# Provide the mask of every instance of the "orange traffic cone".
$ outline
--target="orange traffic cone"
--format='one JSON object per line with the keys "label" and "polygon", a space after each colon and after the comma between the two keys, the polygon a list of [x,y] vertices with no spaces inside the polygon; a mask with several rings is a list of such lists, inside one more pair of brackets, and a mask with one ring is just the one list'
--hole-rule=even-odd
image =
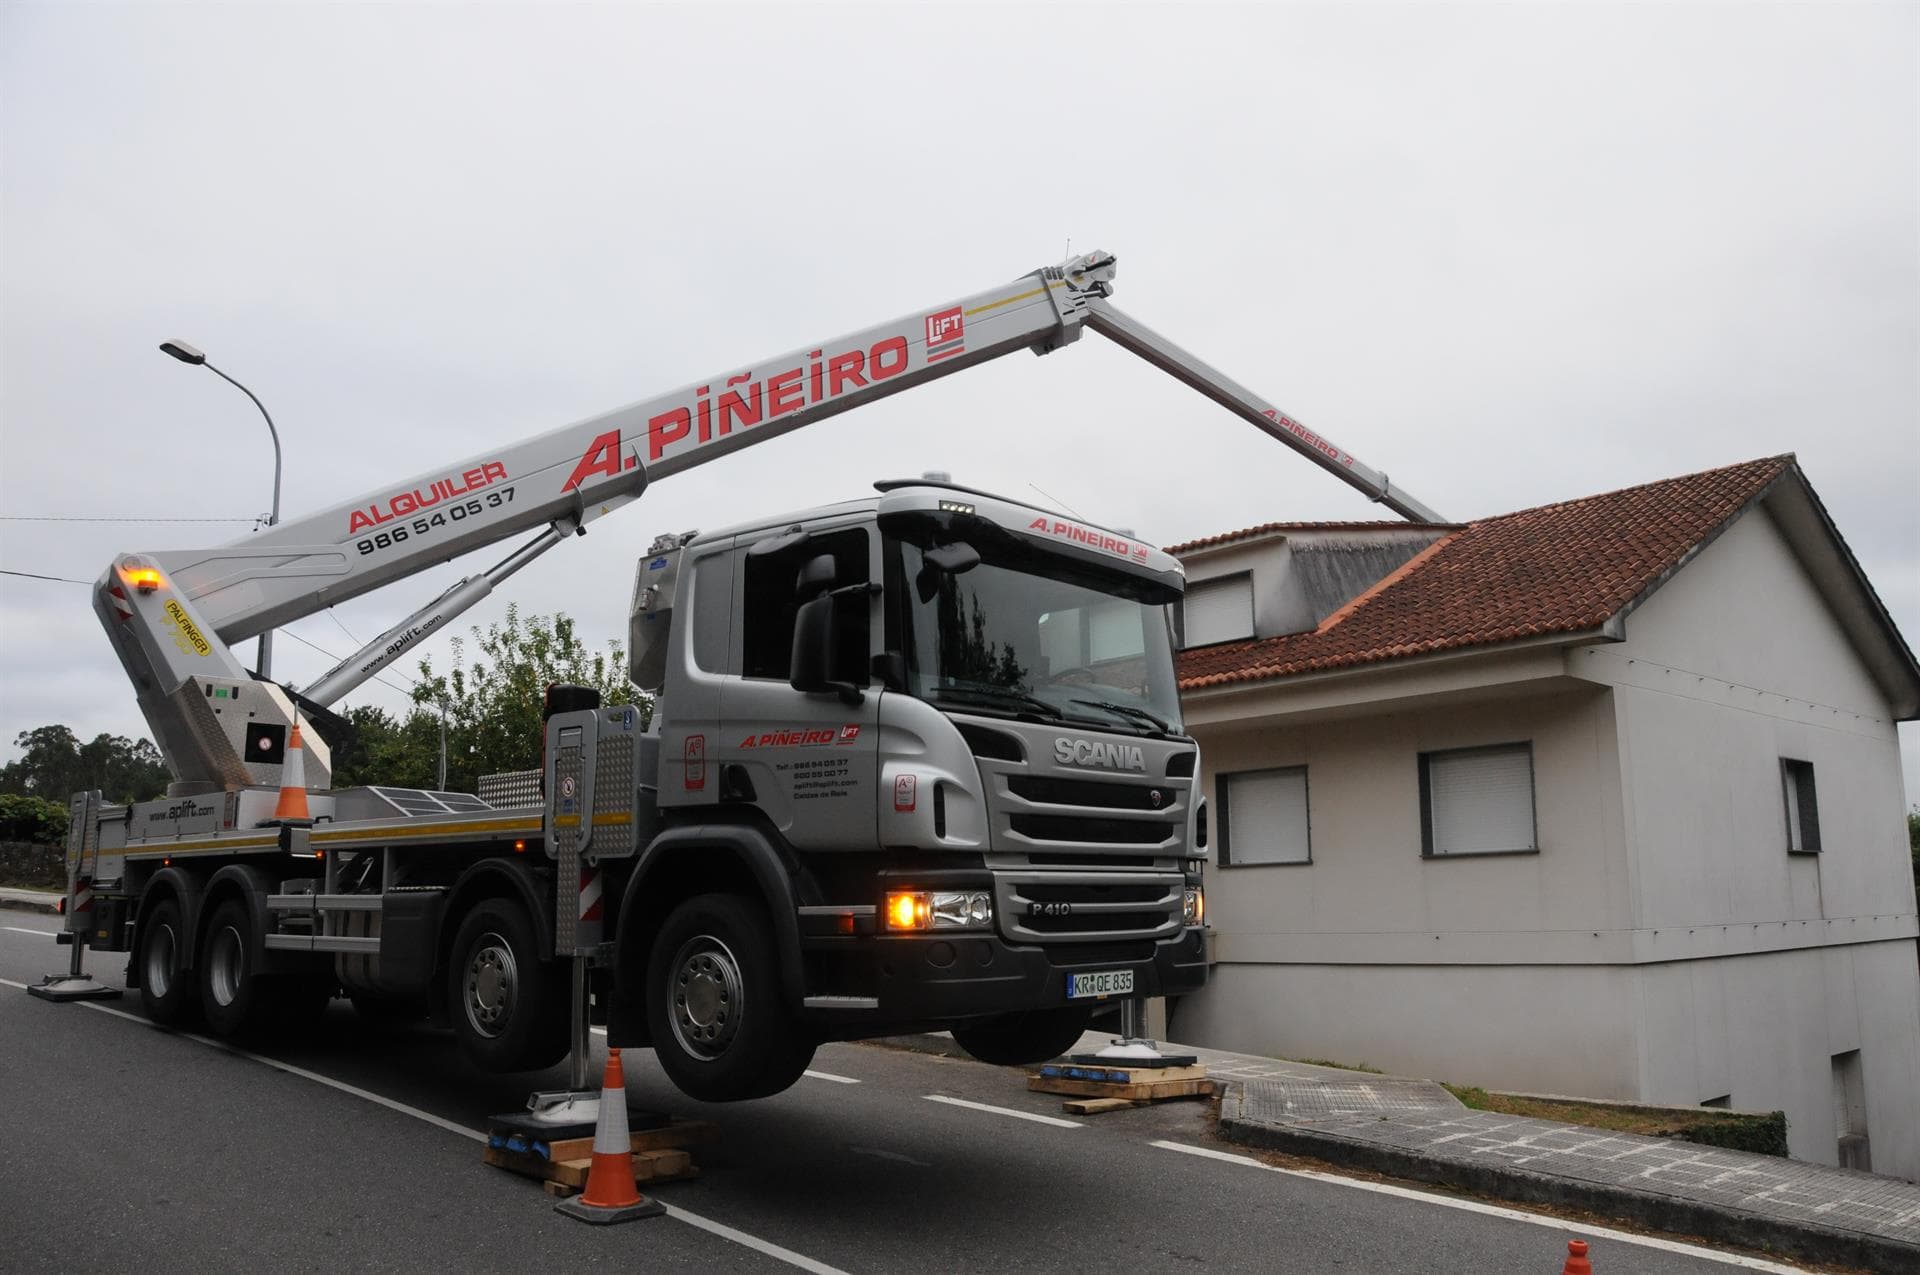
{"label": "orange traffic cone", "polygon": [[1564,1265],[1562,1275],[1593,1275],[1593,1268],[1587,1257],[1588,1245],[1585,1241],[1571,1239],[1568,1243],[1569,1255]]}
{"label": "orange traffic cone", "polygon": [[283,778],[278,800],[273,817],[278,820],[311,822],[304,781],[304,758],[300,725],[296,716],[292,729],[283,770]]}
{"label": "orange traffic cone", "polygon": [[605,1070],[588,1179],[584,1190],[578,1197],[556,1204],[556,1210],[589,1223],[605,1224],[664,1214],[664,1205],[644,1197],[637,1191],[635,1169],[628,1128],[624,1077],[618,1048],[609,1048]]}

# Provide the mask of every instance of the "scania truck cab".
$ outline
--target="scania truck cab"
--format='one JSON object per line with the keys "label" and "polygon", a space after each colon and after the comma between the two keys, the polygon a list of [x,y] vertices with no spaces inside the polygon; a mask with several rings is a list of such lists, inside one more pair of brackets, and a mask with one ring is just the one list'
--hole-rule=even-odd
{"label": "scania truck cab", "polygon": [[[950,1027],[969,1050],[995,1061],[1032,1061],[1062,1052],[1087,1026],[1092,1006],[1118,997],[1180,995],[1204,981],[1196,745],[1181,732],[1169,611],[1183,589],[1178,563],[1136,539],[985,493],[923,481],[881,484],[879,497],[658,544],[639,567],[631,631],[635,682],[658,691],[659,819],[665,831],[776,864],[791,883],[802,989],[800,1035],[817,1040]],[[711,935],[653,971],[666,996],[649,1035],[672,1052],[726,1021],[719,1006],[740,994],[748,975],[726,943]],[[699,1047],[666,1064],[699,1064]]]}

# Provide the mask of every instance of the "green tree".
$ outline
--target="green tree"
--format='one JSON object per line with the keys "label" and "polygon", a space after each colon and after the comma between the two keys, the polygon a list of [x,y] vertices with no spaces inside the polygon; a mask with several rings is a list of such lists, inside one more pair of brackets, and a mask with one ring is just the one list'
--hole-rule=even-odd
{"label": "green tree", "polygon": [[[543,739],[542,709],[546,687],[557,682],[594,687],[607,705],[637,704],[644,719],[651,716],[652,700],[628,682],[626,657],[619,642],[610,640],[603,650],[592,650],[581,640],[572,619],[563,614],[524,616],[510,603],[504,621],[471,632],[475,656],[469,661],[466,641],[454,638],[448,672],[436,672],[429,657],[421,659],[413,713],[396,724],[369,757],[369,766],[393,765],[388,782],[430,787],[436,776],[440,725],[437,713],[444,707],[448,723],[448,788],[472,792],[480,774],[529,769],[539,766]],[[395,772],[416,775],[424,762],[424,779],[400,779]]]}
{"label": "green tree", "polygon": [[1915,806],[1909,812],[1907,818],[1911,855],[1916,881],[1916,901],[1920,904],[1920,806]]}
{"label": "green tree", "polygon": [[39,797],[0,792],[0,842],[25,842],[40,845],[64,845],[69,821],[68,807]]}
{"label": "green tree", "polygon": [[0,767],[0,792],[37,796],[64,807],[75,792],[98,788],[110,802],[147,800],[164,794],[170,777],[161,755],[149,741],[102,733],[83,745],[69,727],[55,724],[20,733],[14,742],[22,751],[21,757]]}

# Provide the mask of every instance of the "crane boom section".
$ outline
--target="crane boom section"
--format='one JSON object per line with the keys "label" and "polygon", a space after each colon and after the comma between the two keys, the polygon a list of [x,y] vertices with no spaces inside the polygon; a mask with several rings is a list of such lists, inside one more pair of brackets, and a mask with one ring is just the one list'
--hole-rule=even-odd
{"label": "crane boom section", "polygon": [[841,412],[1021,349],[1043,352],[1076,339],[1089,302],[1108,293],[1115,258],[1098,252],[1026,275],[1012,283],[695,382],[680,389],[384,486],[363,497],[209,549],[168,551],[152,555],[220,638],[232,644],[525,530],[549,524],[575,530],[636,498],[644,485]]}

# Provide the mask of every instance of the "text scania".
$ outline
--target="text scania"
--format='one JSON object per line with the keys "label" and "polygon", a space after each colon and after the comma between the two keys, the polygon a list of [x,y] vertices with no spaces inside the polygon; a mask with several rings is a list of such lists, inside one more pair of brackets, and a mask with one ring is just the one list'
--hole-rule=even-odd
{"label": "text scania", "polygon": [[433,480],[425,490],[418,488],[397,493],[364,509],[356,508],[351,515],[349,535],[385,524],[507,478],[505,464],[495,461],[485,463],[455,476]]}
{"label": "text scania", "polygon": [[1145,771],[1146,765],[1143,749],[1137,745],[1063,737],[1057,737],[1054,746],[1055,759],[1058,764],[1111,769]]}

